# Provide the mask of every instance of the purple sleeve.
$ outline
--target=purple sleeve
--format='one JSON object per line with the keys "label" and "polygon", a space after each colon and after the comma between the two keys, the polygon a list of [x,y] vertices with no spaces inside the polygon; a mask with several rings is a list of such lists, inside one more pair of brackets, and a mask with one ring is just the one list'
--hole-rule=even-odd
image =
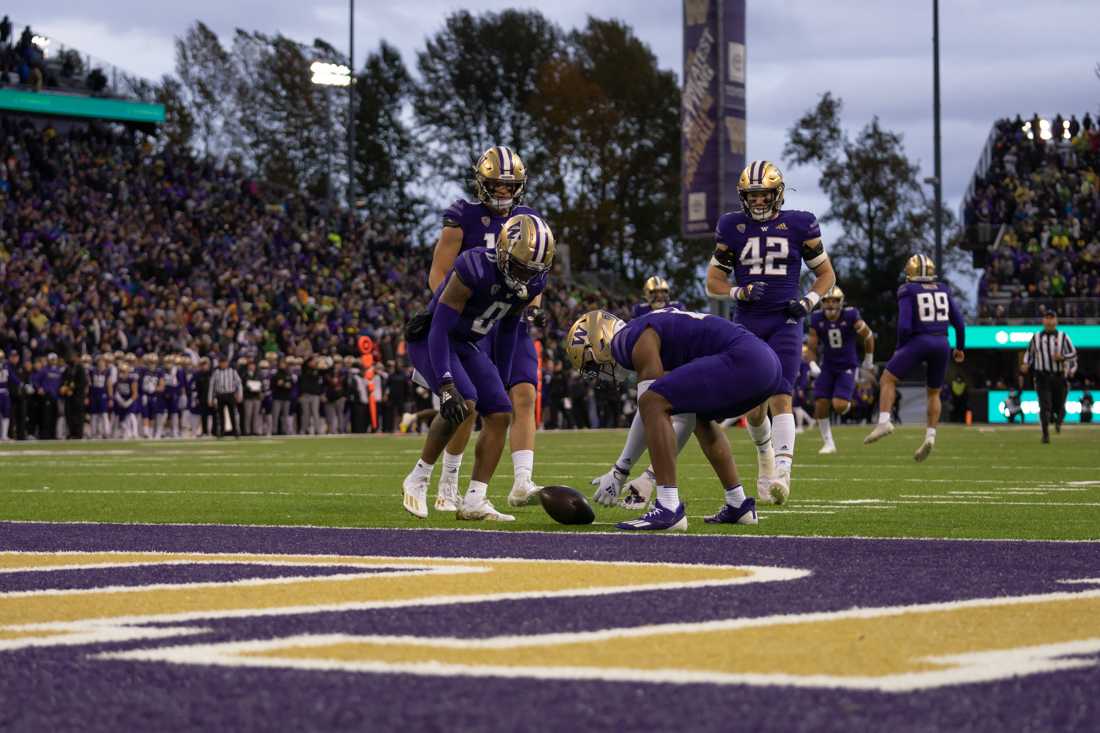
{"label": "purple sleeve", "polygon": [[511,379],[512,363],[520,331],[520,320],[518,316],[511,315],[503,318],[497,331],[494,351],[497,357],[497,363],[504,366],[504,371],[501,375],[504,386],[507,390]]}
{"label": "purple sleeve", "polygon": [[453,376],[451,372],[451,348],[449,334],[460,321],[460,313],[447,304],[440,302],[433,313],[428,339],[429,357],[435,370],[438,381],[442,383],[453,382]]}
{"label": "purple sleeve", "polygon": [[466,208],[464,200],[459,199],[454,202],[443,212],[442,219],[444,227],[453,226],[462,227],[464,214]]}
{"label": "purple sleeve", "polygon": [[965,349],[965,322],[962,313],[958,308],[954,298],[948,293],[949,309],[949,321],[955,330],[956,336],[956,344],[955,348],[961,351]]}
{"label": "purple sleeve", "polygon": [[486,258],[484,249],[477,248],[463,253],[455,260],[454,272],[468,288],[473,289],[483,280],[487,277],[488,260]]}
{"label": "purple sleeve", "polygon": [[859,308],[851,307],[850,322],[852,326],[853,326],[862,319],[861,315],[858,309]]}
{"label": "purple sleeve", "polygon": [[898,320],[898,336],[897,343],[899,347],[903,345],[909,340],[912,330],[913,296],[910,290],[907,288],[899,292],[898,309],[899,307]]}
{"label": "purple sleeve", "polygon": [[807,241],[821,238],[821,232],[820,227],[815,215],[809,212],[806,212],[807,218],[805,224],[805,231],[803,241]]}

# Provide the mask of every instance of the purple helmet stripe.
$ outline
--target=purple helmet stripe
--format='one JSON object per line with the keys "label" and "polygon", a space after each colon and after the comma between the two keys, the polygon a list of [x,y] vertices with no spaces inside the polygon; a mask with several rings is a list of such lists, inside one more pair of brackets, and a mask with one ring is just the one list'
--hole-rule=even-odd
{"label": "purple helmet stripe", "polygon": [[532,217],[535,224],[536,232],[536,247],[533,259],[534,263],[541,263],[543,257],[545,246],[545,229],[541,220],[537,217]]}

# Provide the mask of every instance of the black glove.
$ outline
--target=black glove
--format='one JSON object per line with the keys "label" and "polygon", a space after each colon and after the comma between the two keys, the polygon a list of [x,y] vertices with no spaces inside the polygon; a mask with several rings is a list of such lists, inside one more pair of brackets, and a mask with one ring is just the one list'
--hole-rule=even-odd
{"label": "black glove", "polygon": [[786,315],[790,318],[797,319],[805,318],[813,309],[813,305],[806,297],[801,299],[788,301],[785,310]]}
{"label": "black glove", "polygon": [[404,333],[406,341],[411,343],[421,341],[427,337],[430,330],[432,317],[430,312],[424,311],[413,315],[406,324]]}
{"label": "black glove", "polygon": [[537,306],[533,306],[528,309],[526,316],[529,323],[539,328],[545,328],[549,323],[549,315],[547,311]]}
{"label": "black glove", "polygon": [[461,424],[467,417],[468,411],[465,401],[452,381],[442,386],[440,392],[440,415],[455,427]]}

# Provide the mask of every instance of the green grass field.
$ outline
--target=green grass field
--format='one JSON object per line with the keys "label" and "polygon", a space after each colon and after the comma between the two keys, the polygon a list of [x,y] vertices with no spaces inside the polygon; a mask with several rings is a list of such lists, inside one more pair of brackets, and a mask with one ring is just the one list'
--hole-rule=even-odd
{"label": "green grass field", "polygon": [[[504,524],[457,522],[452,515],[433,513],[428,520],[417,521],[402,510],[400,484],[421,449],[420,436],[364,436],[360,437],[89,443],[10,442],[0,446],[0,520],[154,523],[204,523],[370,527],[453,527],[526,530],[605,531],[633,514],[622,509],[597,509],[597,523],[583,528],[556,526],[537,505],[516,510],[517,522]],[[762,507],[758,527],[710,527],[701,518],[720,507],[721,489],[693,440],[681,458],[678,481],[689,510],[689,532],[788,535],[1037,539],[1100,539],[1100,427],[1068,427],[1049,445],[1040,445],[1038,428],[945,427],[941,429],[935,453],[924,465],[911,460],[923,430],[909,426],[871,447],[861,443],[866,427],[833,428],[840,452],[832,456],[817,456],[821,441],[815,430],[799,436],[791,499],[785,507]],[[607,470],[622,446],[625,431],[539,433],[535,468],[536,482],[568,484],[590,494],[589,479]],[[736,458],[751,495],[756,472],[754,455],[743,429],[729,431]],[[489,494],[501,509],[512,479],[507,450]],[[463,465],[463,489],[472,463],[472,446]]]}

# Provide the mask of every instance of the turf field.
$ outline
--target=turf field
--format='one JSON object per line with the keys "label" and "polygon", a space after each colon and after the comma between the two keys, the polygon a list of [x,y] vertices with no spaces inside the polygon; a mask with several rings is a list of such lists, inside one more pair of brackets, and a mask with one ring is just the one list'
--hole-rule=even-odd
{"label": "turf field", "polygon": [[[538,506],[519,508],[514,523],[468,523],[435,512],[426,520],[416,520],[402,510],[400,482],[418,456],[422,438],[415,435],[324,438],[72,443],[21,442],[0,445],[0,520],[145,523],[198,523],[402,528],[484,528],[513,530],[606,531],[633,513],[597,507],[597,522],[587,529],[555,525]],[[911,457],[924,431],[906,427],[872,446],[861,445],[866,427],[834,427],[839,453],[817,456],[821,441],[815,429],[798,437],[791,501],[783,507],[762,507],[758,527],[711,527],[701,519],[719,508],[722,496],[712,472],[692,440],[681,458],[678,479],[689,513],[689,533],[888,537],[1041,539],[1100,539],[1100,427],[1067,427],[1048,445],[1040,445],[1037,428],[943,427],[930,460],[918,465]],[[570,485],[590,494],[589,479],[607,470],[622,446],[625,431],[540,432],[534,474],[537,483]],[[755,458],[743,429],[729,431],[736,458],[750,496],[756,475]],[[511,481],[511,464],[506,450],[489,495],[502,510]],[[472,446],[463,465],[463,489],[472,465]]]}

